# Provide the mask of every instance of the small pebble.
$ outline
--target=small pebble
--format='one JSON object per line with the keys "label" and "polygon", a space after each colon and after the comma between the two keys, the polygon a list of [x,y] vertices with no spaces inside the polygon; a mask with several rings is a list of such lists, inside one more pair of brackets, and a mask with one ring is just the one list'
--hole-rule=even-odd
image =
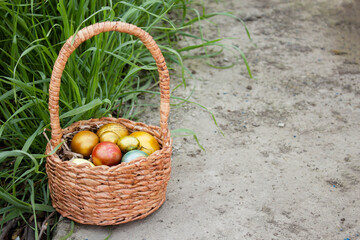
{"label": "small pebble", "polygon": [[285,127],[285,123],[280,122],[279,124],[278,122],[278,127],[282,128]]}
{"label": "small pebble", "polygon": [[249,85],[245,88],[248,90],[252,90],[252,86],[250,85]]}
{"label": "small pebble", "polygon": [[296,138],[295,134],[293,137]]}

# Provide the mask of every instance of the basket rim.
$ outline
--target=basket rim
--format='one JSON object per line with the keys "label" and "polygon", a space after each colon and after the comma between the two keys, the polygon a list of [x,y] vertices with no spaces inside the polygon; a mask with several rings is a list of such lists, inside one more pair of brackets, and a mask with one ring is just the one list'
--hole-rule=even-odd
{"label": "basket rim", "polygon": [[[167,153],[170,152],[170,156],[171,154],[172,139],[170,136],[170,131],[168,131],[168,136],[164,138],[168,141],[161,143],[161,149],[156,151],[147,157],[139,157],[129,162],[123,162],[119,164],[111,166],[103,165],[92,167],[88,167],[84,164],[76,164],[70,161],[62,161],[57,153],[64,146],[60,146],[58,150],[54,153],[50,155],[52,148],[51,142],[47,142],[45,154],[47,155],[47,160],[57,164],[65,166],[69,166],[80,169],[85,173],[88,172],[109,170],[114,171],[128,169],[126,168],[131,167],[134,165],[139,165],[143,164],[148,161],[154,160]],[[131,122],[136,126],[141,125],[141,128],[145,126],[155,128],[160,132],[161,128],[158,126],[148,125],[141,122],[137,122],[126,119],[120,118],[116,118],[104,117],[99,119],[95,119],[81,120],[73,123],[69,126],[61,130],[64,132],[68,131],[68,129],[79,123],[93,122],[97,121],[107,123],[123,121]],[[143,131],[147,131],[144,128]]]}

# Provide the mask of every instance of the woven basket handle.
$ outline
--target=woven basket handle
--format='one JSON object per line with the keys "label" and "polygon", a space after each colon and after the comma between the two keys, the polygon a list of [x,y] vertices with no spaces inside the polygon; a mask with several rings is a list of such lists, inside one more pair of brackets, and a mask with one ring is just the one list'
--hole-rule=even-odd
{"label": "woven basket handle", "polygon": [[61,81],[61,77],[67,61],[72,52],[83,42],[98,34],[103,32],[116,31],[133,35],[139,38],[151,53],[156,62],[159,74],[160,86],[160,124],[162,141],[168,136],[168,118],[170,110],[170,79],[166,63],[161,51],[156,43],[148,33],[138,27],[131,24],[120,22],[109,22],[109,21],[91,25],[80,30],[76,35],[73,42],[74,35],[70,37],[63,46],[59,53],[54,65],[49,88],[49,105],[51,128],[51,145],[54,147],[60,143],[62,136],[62,131],[59,118],[59,97]]}

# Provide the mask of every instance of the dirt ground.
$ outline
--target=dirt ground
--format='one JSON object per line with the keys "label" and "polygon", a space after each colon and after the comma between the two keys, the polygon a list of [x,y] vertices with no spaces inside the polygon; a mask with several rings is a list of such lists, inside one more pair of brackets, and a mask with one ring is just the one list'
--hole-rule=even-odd
{"label": "dirt ground", "polygon": [[[177,95],[188,93],[195,87],[192,100],[205,106],[214,113],[219,126],[217,128],[208,112],[192,104],[171,110],[170,129],[187,128],[194,130],[206,151],[201,151],[192,137],[178,137],[174,139],[171,179],[168,186],[167,201],[159,210],[145,219],[114,227],[100,227],[77,225],[71,239],[105,239],[111,232],[110,239],[152,240],[203,239],[360,239],[360,1],[356,0],[231,0],[223,0],[218,4],[214,1],[207,1],[207,11],[230,11],[245,21],[253,39],[253,44],[247,37],[243,27],[239,21],[225,17],[217,17],[205,24],[204,33],[208,38],[227,37],[226,44],[239,46],[247,56],[254,78],[250,80],[243,62],[237,62],[234,68],[218,70],[210,67],[202,60],[188,60],[184,63],[191,69],[195,79],[190,81],[186,90],[177,90]],[[211,61],[215,64],[225,65],[235,62],[239,54],[234,51],[226,51],[223,55]],[[69,231],[69,221],[65,220],[60,223],[55,239],[59,239]],[[158,113],[149,111],[144,116],[145,122],[158,125]],[[181,80],[176,72],[172,77],[172,87],[176,86]]]}

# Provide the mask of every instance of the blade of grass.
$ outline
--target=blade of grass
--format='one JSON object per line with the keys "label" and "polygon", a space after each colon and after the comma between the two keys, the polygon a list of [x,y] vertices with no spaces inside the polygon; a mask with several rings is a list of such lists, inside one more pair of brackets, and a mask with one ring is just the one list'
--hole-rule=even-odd
{"label": "blade of grass", "polygon": [[[25,143],[22,149],[23,152],[27,152],[28,151],[36,136],[43,131],[44,123],[42,122],[40,122],[40,124],[38,128],[28,139]],[[18,168],[23,158],[23,156],[20,156],[16,158],[13,169],[13,195],[15,195],[16,191],[15,187],[15,183],[16,175],[15,177]],[[36,170],[36,168],[33,169]]]}
{"label": "blade of grass", "polygon": [[75,227],[74,221],[71,220],[70,226],[70,230],[68,234],[58,239],[61,240],[66,240],[72,236],[74,229],[74,225]]}
{"label": "blade of grass", "polygon": [[104,102],[104,101],[97,98],[97,99],[92,100],[91,102],[82,106],[72,110],[60,115],[60,119],[62,119],[76,115],[86,112],[90,110],[103,104]]}
{"label": "blade of grass", "polygon": [[28,182],[30,186],[31,190],[31,195],[30,197],[32,209],[32,213],[34,218],[35,232],[35,238],[36,240],[40,239],[38,237],[38,231],[37,218],[35,208],[36,210],[35,205],[35,195],[34,184],[32,180],[30,179],[28,179]]}
{"label": "blade of grass", "polygon": [[192,136],[200,148],[204,151],[205,151],[204,147],[201,145],[198,139],[196,134],[193,130],[185,128],[179,128],[177,129],[171,130],[171,136],[175,138],[175,137]]}

